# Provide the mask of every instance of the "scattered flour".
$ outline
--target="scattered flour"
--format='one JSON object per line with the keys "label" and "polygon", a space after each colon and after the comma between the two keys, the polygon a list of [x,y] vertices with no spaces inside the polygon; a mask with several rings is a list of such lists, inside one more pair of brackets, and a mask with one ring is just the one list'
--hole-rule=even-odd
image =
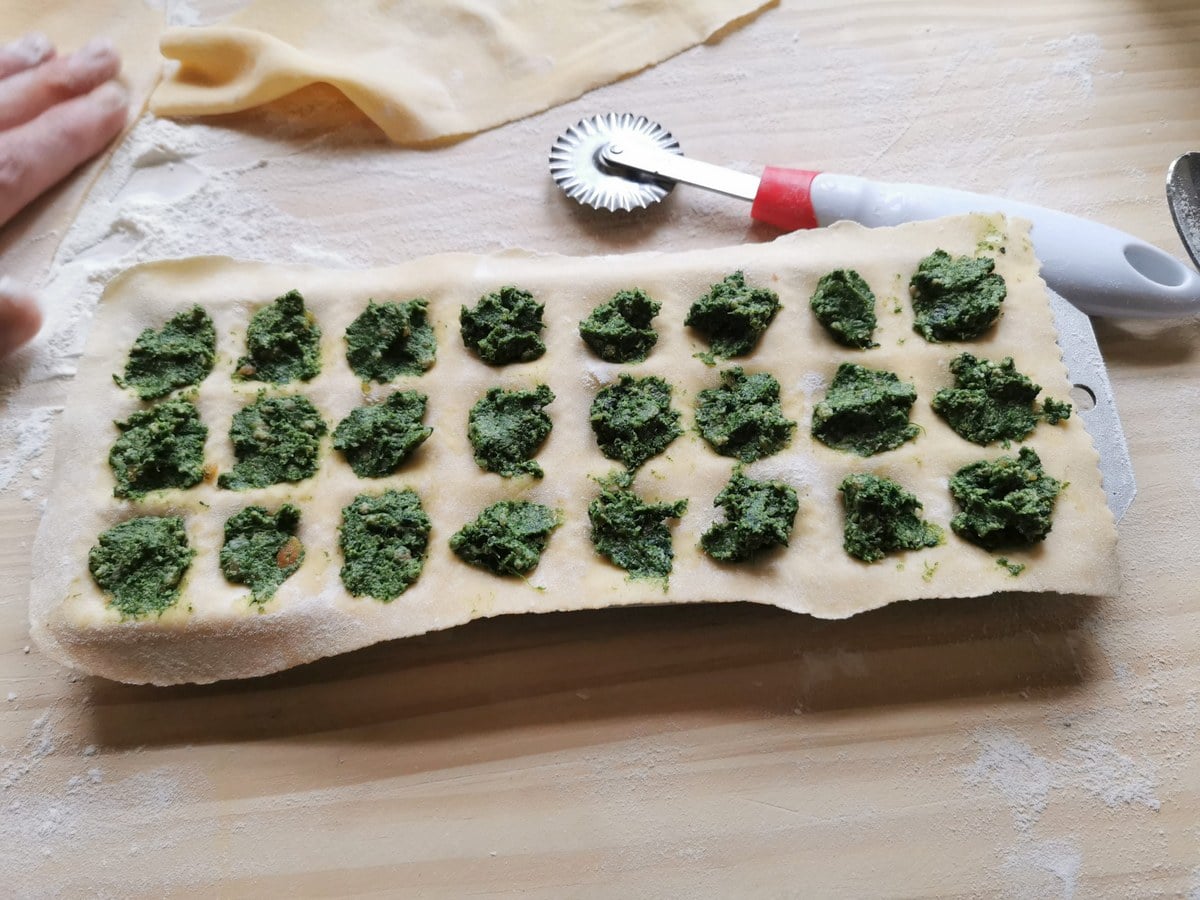
{"label": "scattered flour", "polygon": [[975,739],[981,747],[980,755],[965,773],[968,784],[975,785],[986,783],[998,791],[1012,810],[1017,827],[1022,830],[1028,829],[1045,811],[1054,781],[1054,772],[1049,762],[1034,752],[1031,747],[1014,733],[1000,730],[987,730],[976,734]]}
{"label": "scattered flour", "polygon": [[1148,759],[1138,761],[1120,752],[1107,741],[1083,740],[1068,746],[1057,759],[1050,760],[1040,755],[1014,732],[1006,729],[978,729],[973,736],[980,749],[978,757],[965,771],[965,780],[972,786],[986,784],[998,791],[1012,810],[1015,823],[1020,831],[1027,831],[1045,811],[1055,791],[1068,790],[1090,795],[1112,809],[1125,806],[1140,806],[1157,812],[1162,805],[1156,794],[1158,768]]}
{"label": "scattered flour", "polygon": [[[172,886],[208,882],[219,871],[221,860],[206,859],[201,849],[217,827],[212,819],[196,820],[193,812],[205,799],[206,780],[185,768],[139,767],[133,775],[113,777],[95,763],[97,748],[72,749],[70,737],[59,738],[51,711],[34,720],[21,747],[14,752],[0,748],[0,871],[6,896],[33,897],[68,895],[108,896],[111,892],[105,883],[137,884],[135,870],[126,870],[123,860],[144,852],[160,853],[171,862],[158,868],[156,880],[166,874],[167,880],[141,886],[148,893],[160,894]],[[87,850],[95,864],[81,872],[78,863]],[[77,755],[90,759],[87,765],[79,764]]]}
{"label": "scattered flour", "polygon": [[[1016,896],[1041,899],[1049,896],[1048,890],[1058,887],[1058,896],[1064,900],[1070,900],[1076,895],[1083,858],[1078,844],[1071,840],[1051,840],[1023,842],[1007,856],[1004,866],[1004,872],[1014,879],[1007,887],[1021,886]],[[1037,883],[1030,874],[1044,874],[1046,883]]]}
{"label": "scattered flour", "polygon": [[1056,75],[1066,75],[1076,81],[1084,93],[1090,97],[1093,92],[1094,80],[1093,75],[1103,50],[1101,39],[1096,34],[1073,34],[1061,39],[1046,41],[1043,45],[1044,52],[1053,58],[1052,72]]}
{"label": "scattered flour", "polygon": [[48,407],[35,407],[22,410],[5,410],[5,428],[0,431],[0,492],[8,490],[27,466],[40,457],[50,438],[54,418],[59,409]]}

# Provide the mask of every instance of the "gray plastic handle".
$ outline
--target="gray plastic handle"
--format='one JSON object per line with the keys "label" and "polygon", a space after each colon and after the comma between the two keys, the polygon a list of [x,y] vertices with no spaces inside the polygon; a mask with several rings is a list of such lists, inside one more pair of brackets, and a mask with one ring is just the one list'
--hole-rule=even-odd
{"label": "gray plastic handle", "polygon": [[998,212],[1029,219],[1033,224],[1031,235],[1047,284],[1084,312],[1098,316],[1155,318],[1188,317],[1200,313],[1200,274],[1162,250],[1114,228],[1052,209],[969,192],[911,184],[889,184],[852,176],[823,173],[815,176],[811,188],[812,205],[821,226],[844,218],[870,226],[892,225],[968,212]]}

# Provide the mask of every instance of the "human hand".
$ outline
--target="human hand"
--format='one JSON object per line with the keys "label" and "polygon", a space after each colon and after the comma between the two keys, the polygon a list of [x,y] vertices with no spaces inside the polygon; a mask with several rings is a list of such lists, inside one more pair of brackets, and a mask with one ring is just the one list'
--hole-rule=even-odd
{"label": "human hand", "polygon": [[[109,42],[96,39],[69,56],[57,57],[53,45],[42,35],[32,34],[0,47],[0,228],[18,212],[87,159],[95,155],[120,132],[126,120],[129,100],[126,90],[114,79],[120,68],[120,58]],[[0,358],[33,337],[41,326],[41,315],[34,299],[7,279],[0,278]]]}

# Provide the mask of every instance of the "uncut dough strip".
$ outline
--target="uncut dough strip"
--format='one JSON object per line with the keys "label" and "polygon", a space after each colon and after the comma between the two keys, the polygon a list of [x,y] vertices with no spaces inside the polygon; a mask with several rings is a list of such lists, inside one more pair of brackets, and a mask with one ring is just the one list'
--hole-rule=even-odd
{"label": "uncut dough strip", "polygon": [[212,27],[168,29],[161,42],[164,55],[179,62],[151,97],[152,110],[164,116],[213,115],[253,108],[315,83],[332,84],[367,115],[396,143],[410,144],[469,134],[544,110],[678,54],[768,5],[765,0],[648,0],[627,4],[598,0],[510,0],[501,4],[487,0],[322,0],[258,0],[223,23]]}

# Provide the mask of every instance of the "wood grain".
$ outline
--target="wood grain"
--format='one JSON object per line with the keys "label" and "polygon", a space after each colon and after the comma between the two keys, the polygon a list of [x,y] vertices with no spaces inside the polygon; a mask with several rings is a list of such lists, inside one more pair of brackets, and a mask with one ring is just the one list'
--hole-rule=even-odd
{"label": "wood grain", "polygon": [[[1114,600],[1016,595],[899,605],[841,622],[822,622],[750,606],[623,610],[494,620],[373,648],[252,682],[159,691],[76,677],[23,650],[29,545],[46,457],[31,462],[0,501],[0,675],[15,698],[0,709],[0,871],[16,894],[218,895],[823,896],[1176,896],[1200,889],[1200,556],[1195,551],[1200,520],[1200,323],[1097,322],[1132,452],[1140,494],[1119,528],[1123,594]],[[219,123],[238,139],[229,166],[261,156],[271,164],[239,175],[244,189],[318,224],[330,251],[375,264],[440,250],[521,246],[570,252],[707,246],[771,236],[748,225],[743,205],[683,189],[641,218],[600,218],[559,198],[544,173],[544,155],[556,131],[590,112],[628,108],[663,120],[695,156],[748,169],[771,162],[992,191],[1094,217],[1169,249],[1179,248],[1161,195],[1164,166],[1200,132],[1200,12],[1191,1],[1021,2],[988,9],[948,2],[786,3],[710,45],[552,111],[432,152],[397,151],[320,91]],[[10,376],[0,396],[0,421],[7,430],[37,405],[60,402],[62,382],[22,386]],[[300,109],[319,110],[355,141],[330,142],[315,121],[288,125]]]}

